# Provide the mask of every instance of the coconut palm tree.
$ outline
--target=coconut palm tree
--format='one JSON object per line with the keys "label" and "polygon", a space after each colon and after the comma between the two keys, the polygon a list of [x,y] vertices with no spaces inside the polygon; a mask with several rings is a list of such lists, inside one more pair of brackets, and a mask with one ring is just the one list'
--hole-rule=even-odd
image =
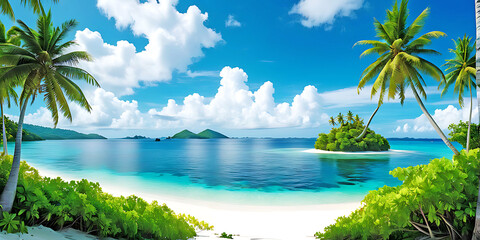
{"label": "coconut palm tree", "polygon": [[381,55],[376,61],[366,68],[362,75],[358,88],[360,90],[369,82],[375,78],[371,91],[372,97],[379,92],[379,97],[378,106],[382,105],[385,94],[390,99],[399,98],[402,105],[405,99],[405,91],[409,86],[416,100],[424,114],[445,143],[454,153],[455,155],[459,154],[458,150],[454,147],[434,120],[425,107],[420,96],[427,97],[424,87],[426,84],[421,73],[429,76],[438,81],[445,81],[445,77],[441,69],[419,55],[439,54],[436,50],[424,48],[431,43],[433,39],[440,37],[445,36],[445,33],[438,31],[429,32],[417,38],[415,37],[423,28],[425,21],[429,14],[429,8],[425,9],[413,22],[411,25],[407,26],[407,19],[409,15],[407,7],[408,0],[401,0],[400,6],[396,1],[392,10],[387,10],[387,19],[383,24],[376,20],[374,24],[379,40],[365,40],[357,42],[356,45],[369,45],[372,47],[363,52],[361,56],[372,54]]}
{"label": "coconut palm tree", "polygon": [[333,126],[337,125],[336,124],[336,123],[335,119],[332,115],[329,120],[329,124]]}
{"label": "coconut palm tree", "polygon": [[446,82],[441,82],[439,87],[444,86],[442,93],[442,97],[446,93],[450,86],[454,83],[454,92],[458,94],[460,108],[464,106],[464,90],[468,90],[470,93],[470,108],[468,125],[466,150],[468,154],[470,147],[471,121],[473,106],[473,96],[472,89],[476,88],[475,77],[476,73],[475,64],[475,56],[473,55],[475,50],[475,44],[470,44],[472,39],[465,35],[463,38],[459,38],[456,42],[454,39],[455,49],[450,49],[450,52],[455,53],[455,58],[447,60],[445,66],[447,66]]}
{"label": "coconut palm tree", "polygon": [[337,123],[341,125],[339,126],[343,126],[343,125],[345,122],[344,115],[341,113],[339,113],[336,118],[337,119]]}
{"label": "coconut palm tree", "polygon": [[349,122],[353,123],[354,119],[354,114],[350,111],[349,110],[346,116],[347,118],[347,122]]}
{"label": "coconut palm tree", "polygon": [[88,61],[92,60],[89,54],[83,51],[66,52],[68,48],[76,43],[72,41],[63,41],[77,24],[75,20],[64,22],[61,28],[53,26],[50,12],[40,14],[37,23],[37,29],[33,30],[22,21],[18,21],[19,27],[17,31],[23,43],[22,47],[10,45],[1,45],[0,63],[8,65],[0,68],[0,82],[20,79],[24,84],[19,100],[20,110],[13,162],[9,177],[0,198],[0,205],[3,206],[3,211],[11,211],[17,185],[19,171],[22,139],[22,129],[26,108],[29,102],[33,102],[38,95],[43,95],[43,99],[52,115],[54,126],[58,124],[59,113],[71,121],[72,117],[68,102],[69,100],[78,104],[90,112],[91,107],[81,90],[71,79],[84,80],[88,83],[98,87],[99,86],[95,78],[83,69],[75,67],[81,60]]}
{"label": "coconut palm tree", "polygon": [[[11,98],[17,105],[17,99],[18,97],[14,89],[15,86],[7,82],[0,82],[0,108],[2,120],[2,125],[3,147],[3,154],[8,156],[7,139],[6,130],[4,117],[4,104],[6,100],[7,106],[9,109],[11,106]],[[5,27],[1,21],[0,23],[0,44],[12,44],[18,46],[20,45],[20,39],[18,34],[15,29],[16,28],[12,28],[8,31],[6,31]]]}
{"label": "coconut palm tree", "polygon": [[[477,94],[478,105],[479,119],[479,126],[478,130],[480,133],[480,44],[476,43],[476,74]],[[475,221],[474,232],[473,230],[472,239],[475,240],[480,240],[480,182],[479,185],[479,193],[477,199],[477,203]],[[476,40],[477,42],[480,38],[480,0],[475,0],[475,5],[476,27]]]}
{"label": "coconut palm tree", "polygon": [[[14,19],[14,13],[11,5],[9,0],[0,0],[0,8],[2,13],[8,16],[13,19]],[[20,2],[25,6],[30,6],[28,7],[32,8],[35,13],[41,13],[42,7],[41,0],[21,0]],[[59,1],[57,0],[51,0],[55,3],[57,3]]]}

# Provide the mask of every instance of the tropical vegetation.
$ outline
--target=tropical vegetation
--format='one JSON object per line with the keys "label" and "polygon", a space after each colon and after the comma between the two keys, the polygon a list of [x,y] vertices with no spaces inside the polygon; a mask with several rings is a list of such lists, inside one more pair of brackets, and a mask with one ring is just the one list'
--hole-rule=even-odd
{"label": "tropical vegetation", "polygon": [[448,129],[450,130],[449,135],[450,136],[449,140],[453,142],[457,142],[461,144],[463,148],[467,148],[467,137],[469,130],[470,132],[469,128],[470,126],[473,130],[474,129],[471,133],[470,137],[469,137],[471,141],[470,149],[480,148],[480,125],[474,124],[476,123],[468,124],[463,121],[461,121],[457,124],[453,124],[449,125]]}
{"label": "tropical vegetation", "polygon": [[473,103],[473,89],[476,89],[476,85],[475,80],[476,76],[475,61],[475,54],[474,54],[476,43],[471,44],[471,38],[465,36],[455,41],[455,49],[450,49],[450,52],[454,53],[455,58],[447,60],[446,65],[447,67],[446,82],[441,82],[439,87],[443,86],[442,97],[453,84],[454,86],[454,92],[458,94],[458,99],[460,107],[464,107],[464,99],[463,96],[466,89],[470,94],[470,102],[468,126],[465,149],[468,152],[470,148],[471,123],[472,119]]}
{"label": "tropical vegetation", "polygon": [[[350,110],[345,117],[341,112],[336,118],[332,117],[330,118],[329,123],[333,126],[329,134],[320,133],[318,139],[316,140],[315,147],[317,149],[329,151],[344,151],[348,152],[367,151],[386,151],[391,148],[387,140],[387,139],[368,128],[365,137],[360,140],[355,139],[363,130],[365,128],[363,120],[357,115],[354,116]],[[336,124],[340,127],[335,128]]]}
{"label": "tropical vegetation", "polygon": [[424,87],[426,84],[421,73],[438,81],[445,81],[445,77],[441,69],[426,59],[420,56],[424,55],[439,54],[436,50],[425,48],[431,44],[433,39],[445,36],[445,33],[438,31],[429,32],[417,37],[422,30],[431,9],[427,8],[409,25],[406,23],[409,15],[408,4],[408,0],[402,0],[400,4],[396,1],[392,9],[387,11],[386,20],[382,23],[375,19],[374,24],[378,40],[363,40],[356,43],[356,45],[370,45],[371,47],[363,52],[360,56],[365,56],[373,54],[378,54],[379,58],[366,68],[362,74],[358,87],[359,92],[368,83],[375,79],[371,89],[371,95],[372,97],[379,93],[378,107],[383,103],[385,95],[390,99],[399,98],[402,106],[405,100],[406,88],[410,88],[416,100],[424,114],[445,143],[455,154],[459,154],[458,150],[453,146],[425,107],[421,99],[420,95],[426,99],[427,95]]}
{"label": "tropical vegetation", "polygon": [[61,28],[53,26],[51,12],[46,13],[42,11],[37,20],[37,30],[32,29],[21,20],[17,21],[19,26],[15,30],[23,44],[19,46],[8,44],[0,44],[1,48],[0,61],[0,82],[8,82],[9,84],[23,87],[19,98],[20,112],[18,123],[18,131],[16,137],[13,161],[9,179],[0,197],[0,204],[7,213],[11,211],[16,192],[19,167],[20,165],[23,121],[28,103],[36,100],[37,96],[41,95],[52,115],[54,126],[58,124],[59,113],[71,121],[72,115],[68,104],[68,100],[76,103],[83,108],[90,111],[91,107],[78,85],[71,80],[85,80],[86,83],[99,86],[95,78],[83,69],[75,67],[80,61],[91,61],[92,59],[88,53],[83,51],[67,52],[70,47],[76,45],[74,41],[64,41],[68,34],[78,23],[74,20],[69,20],[62,24]]}
{"label": "tropical vegetation", "polygon": [[[6,130],[5,135],[2,134],[5,139],[6,137],[7,141],[15,141],[17,133],[18,127],[17,123],[16,123],[8,118],[9,117],[4,117],[5,119],[5,124],[2,124],[2,129],[4,126]],[[44,140],[43,138],[36,134],[32,132],[25,129],[22,129],[22,141],[39,141]]]}
{"label": "tropical vegetation", "polygon": [[404,183],[395,187],[385,186],[368,194],[362,202],[362,207],[346,217],[337,218],[336,223],[325,228],[325,232],[318,232],[315,236],[320,239],[445,239],[471,239],[474,225],[476,203],[478,191],[478,173],[480,169],[480,149],[476,149],[469,152],[462,151],[460,155],[455,155],[452,160],[444,158],[432,160],[428,165],[421,165],[405,168],[397,168],[389,173]]}
{"label": "tropical vegetation", "polygon": [[[3,212],[3,217],[0,221],[0,227],[4,230],[10,232],[27,232],[26,226],[41,225],[58,230],[69,227],[102,237],[109,237],[131,239],[188,239],[196,235],[195,229],[212,230],[211,226],[188,215],[177,214],[165,205],[162,205],[155,201],[149,203],[142,199],[133,195],[128,197],[115,197],[102,191],[100,185],[86,180],[66,182],[59,178],[41,177],[36,169],[29,166],[26,162],[22,161],[20,165],[17,193],[14,202],[14,206],[10,212]],[[7,183],[12,160],[11,156],[0,157],[0,189],[4,188]]]}

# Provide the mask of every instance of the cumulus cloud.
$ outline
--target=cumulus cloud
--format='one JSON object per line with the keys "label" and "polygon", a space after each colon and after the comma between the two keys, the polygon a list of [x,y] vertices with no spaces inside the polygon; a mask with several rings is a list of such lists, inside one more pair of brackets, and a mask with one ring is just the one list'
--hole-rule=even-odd
{"label": "cumulus cloud", "polygon": [[228,27],[240,27],[243,25],[240,22],[235,19],[233,15],[229,15],[226,21],[225,22],[225,26]]}
{"label": "cumulus cloud", "polygon": [[298,127],[311,127],[318,126],[326,122],[327,116],[322,110],[321,98],[317,90],[314,86],[306,86],[301,94],[296,95],[291,103],[275,103],[273,95],[274,91],[273,83],[268,81],[263,84],[258,90],[252,92],[247,85],[248,77],[246,73],[241,69],[237,68],[225,67],[220,73],[221,78],[220,85],[215,96],[210,100],[196,93],[185,97],[182,104],[178,104],[174,99],[169,100],[167,106],[161,109],[151,109],[149,112],[150,115],[162,118],[168,117],[172,120],[167,123],[163,122],[157,122],[160,126],[166,127],[190,126],[198,124],[204,125],[211,124],[228,128],[246,129],[265,128]]}
{"label": "cumulus cloud", "polygon": [[360,9],[363,5],[364,0],[337,0],[333,1],[329,0],[299,0],[301,1],[294,5],[290,11],[290,14],[298,14],[302,16],[302,20],[301,21],[302,25],[309,28],[324,25],[327,29],[330,28],[337,17],[346,17],[351,16],[354,11]]}
{"label": "cumulus cloud", "polygon": [[133,34],[147,39],[148,43],[142,51],[127,41],[119,41],[114,44],[106,43],[99,32],[88,29],[76,32],[76,40],[79,44],[79,48],[90,52],[96,58],[94,62],[82,63],[83,67],[96,76],[104,88],[118,95],[132,94],[135,88],[143,84],[147,85],[170,80],[174,71],[186,72],[189,65],[196,59],[203,56],[203,48],[213,48],[222,39],[220,34],[203,25],[208,18],[208,13],[202,13],[198,7],[190,6],[185,13],[178,12],[176,8],[177,1],[169,0],[140,2],[136,0],[125,0],[120,4],[115,0],[98,0],[97,7],[109,18],[115,19],[117,28],[122,29],[128,28],[132,30]]}
{"label": "cumulus cloud", "polygon": [[[317,127],[327,122],[328,117],[322,110],[322,99],[315,86],[306,86],[301,93],[295,96],[291,102],[276,103],[273,95],[275,91],[272,82],[268,81],[255,91],[250,90],[247,84],[248,76],[242,69],[238,68],[225,67],[220,73],[220,85],[214,97],[207,97],[194,93],[185,97],[182,102],[178,103],[172,99],[168,100],[167,105],[160,109],[151,109],[146,112],[141,112],[138,107],[138,101],[126,101],[119,99],[114,93],[101,89],[85,93],[93,109],[90,114],[75,103],[70,103],[73,119],[72,123],[62,117],[59,122],[58,127],[65,127],[82,128],[87,130],[102,129],[157,129],[199,127],[221,127],[229,129],[249,129],[295,127]],[[42,107],[35,112],[26,115],[25,122],[46,126],[52,126],[51,114],[47,109]]]}
{"label": "cumulus cloud", "polygon": [[[468,121],[469,115],[469,105],[465,105],[465,107],[460,109],[457,108],[452,105],[450,105],[444,109],[436,109],[433,115],[433,118],[442,130],[447,130],[449,125],[453,123],[457,123],[461,120],[464,121]],[[400,125],[395,129],[395,132],[405,132],[405,133],[410,131],[415,132],[433,132],[434,129],[423,113],[422,115],[414,119],[401,120],[400,124],[404,124],[402,128]],[[475,104],[474,106],[472,118],[472,122],[476,122],[478,118],[478,109]]]}

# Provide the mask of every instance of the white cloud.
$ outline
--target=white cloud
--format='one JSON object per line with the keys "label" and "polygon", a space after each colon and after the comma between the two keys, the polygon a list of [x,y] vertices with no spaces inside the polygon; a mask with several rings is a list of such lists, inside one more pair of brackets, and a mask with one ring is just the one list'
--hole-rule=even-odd
{"label": "white cloud", "polygon": [[193,71],[187,70],[186,75],[191,78],[202,77],[218,77],[219,73],[219,71]]}
{"label": "white cloud", "polygon": [[309,28],[324,25],[327,29],[331,28],[331,27],[336,17],[347,17],[352,15],[353,11],[360,9],[363,5],[364,0],[301,0],[290,9],[290,14],[299,14],[303,17],[301,21],[302,25]]}
{"label": "white cloud", "polygon": [[[90,114],[75,103],[70,103],[73,119],[72,124],[65,119],[61,118],[57,127],[78,128],[89,130],[110,128],[117,129],[156,129],[200,127],[220,127],[228,129],[249,129],[295,127],[316,127],[326,123],[328,116],[322,111],[322,100],[315,86],[306,86],[302,92],[294,97],[291,103],[275,103],[273,95],[275,90],[272,82],[265,82],[257,91],[251,91],[247,85],[248,76],[242,69],[226,67],[220,72],[221,79],[220,85],[217,92],[213,98],[204,97],[196,93],[186,96],[181,104],[172,99],[168,100],[167,106],[160,109],[151,109],[147,112],[139,112],[137,100],[127,101],[118,99],[114,93],[99,88],[92,92],[87,92],[87,97],[92,107],[92,111]],[[53,125],[50,113],[47,109],[43,107],[25,117],[25,122],[51,127]]]}
{"label": "white cloud", "polygon": [[181,13],[176,10],[177,1],[163,0],[159,2],[152,0],[140,3],[136,0],[125,0],[120,4],[115,0],[98,0],[97,5],[108,17],[115,19],[117,28],[121,29],[130,28],[135,35],[146,38],[148,43],[143,50],[136,49],[133,44],[126,41],[118,41],[115,45],[106,43],[100,33],[87,29],[76,32],[76,41],[80,44],[79,48],[90,52],[96,58],[94,62],[82,63],[83,67],[96,76],[103,88],[113,92],[118,95],[132,94],[134,88],[139,87],[141,83],[148,85],[170,80],[174,71],[186,72],[189,65],[198,58],[203,56],[203,48],[212,48],[222,39],[220,34],[205,26],[204,22],[208,19],[208,13],[202,13],[198,7],[191,5],[185,13]]}
{"label": "white cloud", "polygon": [[[320,93],[325,108],[339,108],[357,106],[363,106],[371,104],[377,104],[378,100],[378,94],[371,99],[371,90],[372,86],[368,85],[363,88],[358,94],[357,87],[351,87]],[[430,86],[425,88],[425,90],[428,96],[441,94],[437,87]],[[408,88],[405,94],[406,101],[414,98],[413,94]],[[384,103],[394,103],[399,104],[400,101],[397,99],[388,99],[386,96],[384,99]]]}
{"label": "white cloud", "polygon": [[[447,130],[449,125],[453,123],[457,123],[461,120],[464,121],[468,121],[470,108],[469,110],[469,104],[464,107],[465,108],[458,109],[452,105],[450,105],[444,109],[436,109],[433,115],[433,118],[442,130]],[[408,131],[417,132],[433,132],[434,129],[423,113],[422,115],[414,119],[409,119],[398,121],[402,124],[405,123],[403,130],[403,132],[410,132]],[[474,105],[472,118],[472,122],[477,122],[478,116],[478,108]],[[398,127],[394,130],[399,133],[400,126],[396,126]],[[404,127],[409,124],[413,127]]]}
{"label": "white cloud", "polygon": [[151,109],[148,113],[163,120],[167,119],[168,123],[164,122],[157,122],[163,127],[173,127],[211,124],[227,128],[244,129],[267,128],[296,127],[311,127],[318,126],[326,122],[327,116],[322,110],[321,105],[321,98],[316,88],[312,86],[306,86],[301,94],[294,97],[292,103],[275,103],[273,96],[274,90],[272,82],[266,82],[255,92],[250,91],[246,83],[248,79],[247,75],[242,69],[226,67],[219,73],[222,78],[217,92],[213,99],[209,101],[204,97],[196,93],[185,97],[182,104],[178,104],[173,100],[169,100],[167,106],[161,109]]}
{"label": "white cloud", "polygon": [[235,19],[233,15],[229,15],[226,21],[225,22],[225,26],[228,27],[240,27],[243,25],[240,22]]}

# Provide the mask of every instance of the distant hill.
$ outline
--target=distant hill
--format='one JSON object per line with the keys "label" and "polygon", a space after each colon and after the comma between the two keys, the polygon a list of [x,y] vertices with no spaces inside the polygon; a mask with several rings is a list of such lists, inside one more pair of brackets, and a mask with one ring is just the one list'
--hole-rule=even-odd
{"label": "distant hill", "polygon": [[106,138],[100,135],[96,134],[85,134],[81,133],[71,130],[61,129],[55,128],[51,128],[39,126],[28,124],[24,124],[23,128],[28,131],[37,135],[41,138],[47,140],[55,140],[78,139],[106,139]]}
{"label": "distant hill", "polygon": [[151,139],[148,137],[138,135],[136,135],[132,137],[128,136],[124,138],[121,139]]}
{"label": "distant hill", "polygon": [[223,138],[228,138],[228,137],[218,132],[208,129],[205,130],[197,134],[196,134],[186,129],[174,135],[172,138],[177,139],[204,139]]}
{"label": "distant hill", "polygon": [[[6,129],[7,141],[15,141],[15,139],[17,131],[17,123],[16,123],[12,121],[7,117],[5,117],[5,125]],[[35,141],[44,140],[43,138],[38,135],[33,133],[25,128],[25,124],[22,130],[22,140],[25,141]],[[2,132],[2,127],[3,129],[2,123],[0,117],[0,138],[3,139]]]}
{"label": "distant hill", "polygon": [[186,129],[172,136],[172,138],[179,139],[183,139],[196,138],[197,136],[196,134]]}
{"label": "distant hill", "polygon": [[228,138],[228,137],[218,132],[208,129],[205,130],[197,134],[198,137],[203,138],[211,139],[214,138]]}

